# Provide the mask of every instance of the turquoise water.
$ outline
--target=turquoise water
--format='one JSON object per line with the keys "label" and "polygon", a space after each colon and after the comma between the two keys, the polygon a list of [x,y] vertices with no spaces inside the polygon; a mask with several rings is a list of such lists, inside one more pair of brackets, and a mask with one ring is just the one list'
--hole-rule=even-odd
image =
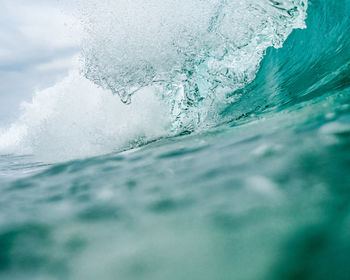
{"label": "turquoise water", "polygon": [[[114,84],[105,84],[95,77],[97,66],[105,66],[109,60],[98,60],[93,71],[86,70],[85,74],[96,83],[121,95],[130,105],[119,105],[137,109],[152,105],[143,100],[137,106],[137,92],[128,95],[136,85],[143,87],[154,83],[166,105],[170,103],[171,119],[166,129],[149,134],[142,132],[158,125],[155,118],[142,115],[136,124],[128,121],[130,113],[122,111],[126,128],[95,115],[96,124],[85,116],[68,123],[70,107],[60,115],[52,117],[34,101],[32,107],[38,108],[45,122],[28,110],[21,121],[0,137],[0,145],[9,139],[17,145],[4,148],[0,160],[0,279],[263,279],[349,279],[350,239],[350,104],[349,73],[350,49],[349,28],[350,5],[348,1],[308,1],[306,24],[290,21],[293,31],[286,25],[271,24],[285,32],[283,47],[270,40],[271,36],[260,36],[264,58],[260,61],[260,51],[249,57],[253,64],[232,79],[202,65],[206,58],[198,55],[182,69],[183,100],[178,98],[179,78],[176,73],[161,83],[148,75],[149,67],[137,74],[142,80],[128,80],[130,89],[120,94]],[[296,4],[286,13],[297,18],[301,15],[306,1],[266,1],[277,10]],[[177,69],[177,63],[166,70],[149,56],[154,72],[168,75]],[[213,102],[202,101],[218,98],[221,84],[227,101]],[[127,140],[112,137],[103,130],[115,132],[115,125]],[[89,56],[97,50],[93,35],[88,42],[92,47],[84,52]],[[120,71],[118,67],[103,73],[105,81]],[[218,50],[219,46],[203,48],[206,56]],[[99,129],[90,130],[83,125],[98,125]],[[228,54],[234,48],[225,39]],[[258,46],[250,44],[246,52],[256,50]],[[284,23],[290,19],[278,14],[278,18]],[[30,132],[21,137],[19,127]],[[95,109],[87,100],[86,105],[95,114]],[[61,103],[55,103],[55,110],[61,110]],[[208,47],[211,36],[203,40]],[[59,137],[56,131],[63,131],[67,132]],[[226,73],[234,69],[225,65]],[[75,100],[69,98],[63,107]],[[138,63],[128,62],[132,66],[139,67]],[[85,69],[91,69],[90,59]],[[119,101],[117,95],[108,97]],[[187,51],[198,52],[198,47]],[[237,87],[227,92],[227,87]],[[107,104],[100,102],[107,111]],[[131,129],[138,132],[125,133]],[[169,90],[165,96],[164,87]],[[58,98],[55,91],[52,98]]]}

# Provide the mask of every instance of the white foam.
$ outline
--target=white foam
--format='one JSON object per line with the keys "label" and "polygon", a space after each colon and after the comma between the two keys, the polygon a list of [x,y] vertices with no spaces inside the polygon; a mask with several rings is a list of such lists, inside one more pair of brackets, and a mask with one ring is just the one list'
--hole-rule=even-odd
{"label": "white foam", "polygon": [[157,97],[152,90],[145,88],[142,94],[138,95],[132,104],[127,106],[121,103],[120,99],[101,89],[88,80],[84,78],[76,71],[72,71],[65,79],[52,87],[35,93],[31,102],[22,104],[22,114],[19,120],[12,124],[10,128],[2,132],[0,136],[0,153],[33,154],[45,161],[57,161],[97,155],[126,147],[132,142],[142,138],[147,140],[166,135],[167,127],[169,125],[167,109]]}
{"label": "white foam", "polygon": [[[31,102],[23,104],[21,117],[6,130],[0,132],[0,153],[32,154],[46,161],[57,161],[97,155],[126,148],[138,141],[145,141],[190,128],[201,128],[201,124],[215,123],[219,112],[228,102],[237,102],[235,96],[227,96],[254,79],[265,50],[271,46],[279,47],[294,28],[303,28],[307,0],[283,0],[283,5],[276,10],[277,1],[203,0],[155,1],[73,0],[80,4],[79,15],[84,31],[81,56],[86,64],[81,68],[88,79],[81,76],[78,70],[74,70],[62,81],[50,88],[35,93]],[[110,93],[121,91],[132,92],[137,89],[139,93],[134,95],[131,105],[127,106]],[[42,69],[61,68],[68,61],[57,61],[47,65],[41,65]],[[163,80],[161,85],[154,80]]]}
{"label": "white foam", "polygon": [[164,87],[164,98],[173,104],[173,114],[180,127],[186,127],[190,130],[201,126],[195,120],[209,120],[215,117],[216,109],[236,99],[232,94],[252,81],[255,77],[266,49],[271,46],[280,47],[294,28],[304,28],[307,0],[282,0],[278,1],[236,0],[152,0],[148,1],[140,0],[129,1],[107,0],[75,0],[81,2],[79,15],[84,27],[83,43],[84,71],[85,76],[97,84],[119,95],[124,102],[130,102],[131,96],[141,88],[157,83]]}

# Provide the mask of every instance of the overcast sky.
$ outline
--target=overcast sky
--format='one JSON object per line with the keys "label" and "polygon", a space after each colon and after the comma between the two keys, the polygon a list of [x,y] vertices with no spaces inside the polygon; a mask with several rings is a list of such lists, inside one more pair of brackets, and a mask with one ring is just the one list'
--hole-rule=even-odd
{"label": "overcast sky", "polygon": [[35,89],[41,89],[50,86],[67,74],[68,69],[72,67],[73,58],[79,51],[79,28],[74,18],[62,9],[57,0],[0,0],[0,126],[8,124],[18,116],[19,108],[19,104],[24,100],[30,100]]}

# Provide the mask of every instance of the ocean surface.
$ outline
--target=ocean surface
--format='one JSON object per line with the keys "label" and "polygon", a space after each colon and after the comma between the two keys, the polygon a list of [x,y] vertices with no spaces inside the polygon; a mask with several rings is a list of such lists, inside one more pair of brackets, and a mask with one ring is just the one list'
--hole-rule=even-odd
{"label": "ocean surface", "polygon": [[9,126],[0,129],[0,280],[103,279],[131,280],[136,279],[295,280],[350,280],[350,0],[344,0],[227,0],[131,1],[79,1],[75,15],[80,20],[84,31],[79,67],[51,88],[36,92],[31,102],[24,104],[20,118]]}

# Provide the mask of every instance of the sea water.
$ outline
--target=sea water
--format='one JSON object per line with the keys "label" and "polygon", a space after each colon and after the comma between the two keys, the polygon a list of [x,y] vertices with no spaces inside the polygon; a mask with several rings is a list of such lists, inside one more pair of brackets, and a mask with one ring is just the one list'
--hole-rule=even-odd
{"label": "sea water", "polygon": [[9,127],[1,130],[0,138],[0,279],[8,279],[318,279],[349,279],[350,237],[350,107],[349,72],[350,50],[349,27],[350,2],[317,0],[241,1],[236,0],[178,1],[78,1],[75,15],[84,27],[79,67],[54,86],[36,93],[31,102],[24,104],[22,116]]}

